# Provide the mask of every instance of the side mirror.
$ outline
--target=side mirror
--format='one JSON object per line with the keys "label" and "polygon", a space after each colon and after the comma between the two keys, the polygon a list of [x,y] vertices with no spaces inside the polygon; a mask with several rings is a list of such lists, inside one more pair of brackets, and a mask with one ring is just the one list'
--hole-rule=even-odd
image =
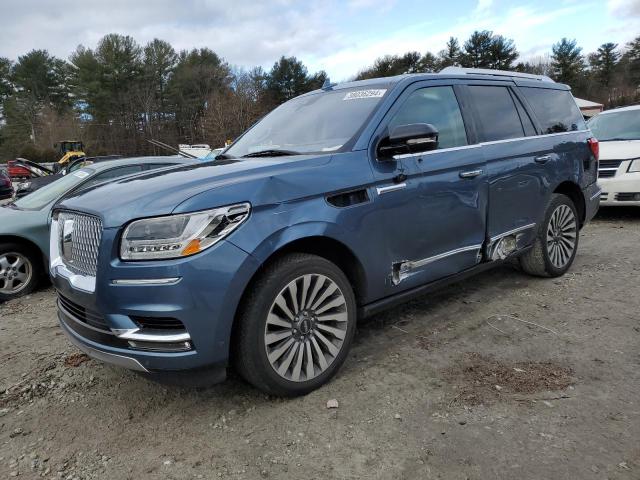
{"label": "side mirror", "polygon": [[417,153],[434,150],[438,148],[438,142],[439,132],[432,124],[416,123],[396,126],[390,130],[389,134],[380,141],[377,150],[378,160],[385,161],[393,160],[394,155]]}

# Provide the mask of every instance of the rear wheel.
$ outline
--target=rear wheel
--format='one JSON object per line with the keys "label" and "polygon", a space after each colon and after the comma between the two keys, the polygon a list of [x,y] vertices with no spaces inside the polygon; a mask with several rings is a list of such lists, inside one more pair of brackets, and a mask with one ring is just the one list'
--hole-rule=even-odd
{"label": "rear wheel", "polygon": [[250,293],[239,316],[236,340],[235,363],[239,372],[247,381],[267,393],[284,396],[303,395],[323,385],[335,374],[346,358],[355,331],[356,313],[355,298],[348,280],[344,274],[336,265],[321,257],[305,254],[290,254],[280,259],[268,268],[252,286]]}
{"label": "rear wheel", "polygon": [[571,199],[565,195],[553,194],[547,208],[544,222],[539,228],[533,248],[520,257],[520,263],[523,270],[532,275],[547,277],[556,277],[564,274],[570,267],[574,261],[577,250],[579,238],[579,227],[577,211]]}
{"label": "rear wheel", "polygon": [[0,244],[0,301],[5,301],[25,295],[33,291],[36,287],[41,276],[40,262],[36,254],[30,249],[22,245],[10,243]]}

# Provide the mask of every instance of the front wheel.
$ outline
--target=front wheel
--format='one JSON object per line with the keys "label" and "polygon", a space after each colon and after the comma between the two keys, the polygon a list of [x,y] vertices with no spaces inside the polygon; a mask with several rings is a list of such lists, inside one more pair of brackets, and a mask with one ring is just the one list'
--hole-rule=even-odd
{"label": "front wheel", "polygon": [[236,343],[234,352],[236,368],[247,381],[267,393],[282,396],[293,396],[306,394],[326,383],[337,371],[346,358],[355,331],[356,315],[356,303],[350,283],[342,271],[333,263],[319,256],[304,254],[290,254],[276,261],[251,285],[251,289],[237,320]]}
{"label": "front wheel", "polygon": [[532,249],[520,257],[520,263],[523,270],[531,275],[547,277],[557,277],[563,275],[571,266],[576,256],[579,238],[579,226],[577,212],[574,204],[570,198],[561,194],[553,194],[548,205],[544,221],[539,229]]}
{"label": "front wheel", "polygon": [[25,295],[33,291],[36,287],[41,275],[39,260],[32,250],[21,245],[10,243],[0,244],[0,301],[5,301]]}

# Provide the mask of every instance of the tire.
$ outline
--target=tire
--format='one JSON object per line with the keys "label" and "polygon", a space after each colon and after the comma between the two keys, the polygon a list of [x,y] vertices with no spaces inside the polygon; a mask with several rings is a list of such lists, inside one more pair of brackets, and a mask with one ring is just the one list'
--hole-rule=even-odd
{"label": "tire", "polygon": [[24,245],[13,243],[0,243],[0,302],[2,302],[23,296],[32,292],[38,285],[43,275],[42,268],[42,263],[38,254],[28,247]]}
{"label": "tire", "polygon": [[563,275],[571,267],[577,252],[579,241],[579,221],[577,211],[574,204],[570,198],[561,194],[552,194],[545,215],[544,222],[540,225],[532,248],[520,257],[520,265],[525,272],[531,275],[543,277],[557,277]]}
{"label": "tire", "polygon": [[355,297],[349,281],[343,272],[333,263],[319,256],[299,253],[293,253],[276,260],[250,286],[236,321],[233,356],[236,369],[245,380],[257,388],[269,394],[280,396],[297,396],[306,394],[320,387],[335,375],[347,356],[356,328],[356,306]]}

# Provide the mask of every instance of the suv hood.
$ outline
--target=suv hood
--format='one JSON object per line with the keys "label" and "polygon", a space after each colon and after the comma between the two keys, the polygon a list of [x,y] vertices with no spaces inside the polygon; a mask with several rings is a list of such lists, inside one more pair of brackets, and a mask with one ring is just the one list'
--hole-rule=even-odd
{"label": "suv hood", "polygon": [[640,157],[640,140],[624,140],[622,141],[603,141],[599,142],[600,160],[625,160]]}
{"label": "suv hood", "polygon": [[[80,192],[65,199],[58,207],[87,213],[102,217],[104,229],[118,227],[133,219],[199,210],[248,201],[254,206],[304,196],[309,190],[294,177],[307,174],[330,162],[331,155],[301,155],[297,156],[222,160],[157,170],[152,172],[136,175]],[[274,192],[273,188],[265,189],[264,184],[284,183],[286,187]],[[196,196],[200,201],[188,201]],[[313,175],[318,176],[317,170]]]}

